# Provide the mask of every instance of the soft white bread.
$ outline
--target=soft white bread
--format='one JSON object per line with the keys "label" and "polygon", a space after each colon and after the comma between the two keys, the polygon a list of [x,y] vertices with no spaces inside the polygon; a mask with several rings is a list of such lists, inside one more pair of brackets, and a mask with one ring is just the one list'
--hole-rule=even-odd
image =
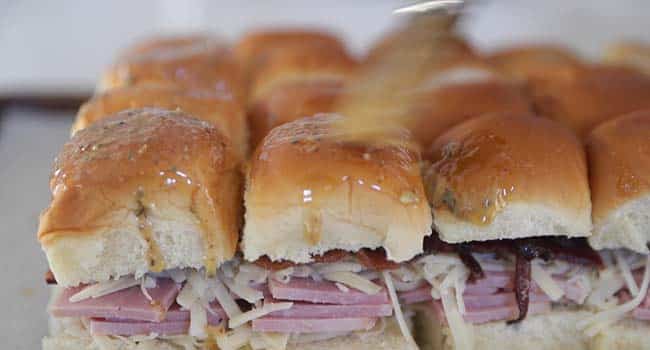
{"label": "soft white bread", "polygon": [[587,138],[591,193],[592,198],[594,231],[588,242],[596,249],[615,248],[625,248],[645,254],[649,252],[647,244],[650,239],[650,111],[642,111],[620,117],[600,125]]}
{"label": "soft white bread", "polygon": [[117,87],[138,85],[146,83],[180,86],[187,89],[198,90],[205,90],[231,97],[243,104],[245,100],[246,88],[243,67],[236,59],[231,49],[223,41],[209,36],[198,35],[196,36],[162,37],[142,41],[127,48],[103,74],[97,87],[99,92]]}
{"label": "soft white bread", "polygon": [[648,340],[648,333],[650,326],[647,321],[640,321],[631,319],[627,319],[609,326],[591,339],[590,344],[590,349],[595,350],[610,350],[614,349],[637,350],[646,350],[650,349],[650,343]]}
{"label": "soft white bread", "polygon": [[[590,315],[588,311],[556,310],[545,314],[529,316],[517,325],[508,325],[505,321],[499,322],[493,322],[471,326],[474,342],[474,349],[495,349],[512,350],[516,349],[539,350],[590,349],[590,340],[582,331],[578,330],[576,323]],[[440,322],[434,312],[425,309],[418,312],[415,319],[419,345],[422,350],[451,350],[456,349],[449,327],[445,324]]]}
{"label": "soft white bread", "polygon": [[215,270],[218,265],[234,256],[241,219],[241,183],[240,164],[228,139],[209,123],[188,117],[183,113],[157,109],[139,109],[126,111],[100,121],[78,132],[64,146],[56,161],[50,183],[52,201],[41,215],[38,233],[39,240],[58,283],[65,286],[104,280],[130,274],[140,275],[148,271],[188,267]]}
{"label": "soft white bread", "polygon": [[432,164],[425,172],[424,179],[434,216],[434,225],[442,240],[450,243],[556,235],[574,237],[589,236],[591,229],[591,207],[586,160],[582,145],[574,134],[551,120],[527,115],[505,114],[492,114],[470,120],[456,126],[439,137],[432,145],[429,151]]}
{"label": "soft white bread", "polygon": [[[137,344],[125,338],[101,337],[93,339],[78,320],[66,320],[67,324],[62,326],[50,336],[43,339],[43,350],[137,350],[146,350],[157,349],[168,350],[187,349],[180,346],[172,340],[156,339],[148,339]],[[374,349],[385,350],[408,349],[408,344],[404,339],[394,318],[385,318],[385,327],[382,332],[373,331],[360,333],[354,333],[347,335],[319,341],[304,343],[289,343],[285,350],[355,350]],[[197,347],[196,349],[212,350],[211,347]],[[105,346],[100,348],[100,343]]]}
{"label": "soft white bread", "polygon": [[191,91],[178,86],[169,85],[141,84],[143,85],[121,87],[112,89],[104,93],[96,95],[81,107],[72,128],[73,133],[88,126],[92,123],[127,109],[152,107],[170,110],[180,110],[196,118],[209,122],[219,129],[223,134],[230,138],[234,147],[244,160],[248,151],[248,131],[246,123],[246,117],[242,106],[231,97],[208,91]]}
{"label": "soft white bread", "polygon": [[423,238],[431,233],[431,213],[426,200],[419,169],[419,153],[412,147],[406,129],[394,130],[395,134],[385,134],[374,142],[351,142],[340,128],[335,128],[342,117],[334,115],[319,115],[287,123],[272,130],[258,147],[251,159],[245,196],[246,214],[242,250],[247,261],[266,255],[273,260],[289,260],[302,263],[312,262],[312,255],[318,255],[333,249],[356,251],[362,248],[385,248],[388,258],[395,261],[405,261],[422,252]]}

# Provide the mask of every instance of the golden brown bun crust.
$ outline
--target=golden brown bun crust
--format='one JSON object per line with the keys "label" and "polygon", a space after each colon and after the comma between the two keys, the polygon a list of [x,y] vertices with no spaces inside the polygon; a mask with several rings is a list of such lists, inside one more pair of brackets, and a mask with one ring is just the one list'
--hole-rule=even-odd
{"label": "golden brown bun crust", "polygon": [[130,86],[112,89],[104,93],[95,96],[81,107],[72,128],[73,133],[88,126],[97,121],[127,109],[152,107],[170,110],[181,110],[192,116],[210,123],[217,127],[223,134],[231,138],[234,147],[240,156],[245,159],[248,147],[248,135],[245,115],[241,106],[231,98],[207,91],[192,91],[176,86],[168,86],[148,84],[134,86]]}
{"label": "golden brown bun crust", "polygon": [[100,83],[99,90],[102,91],[117,87],[149,83],[181,86],[188,89],[206,90],[225,95],[231,95],[240,102],[245,102],[245,83],[242,67],[236,60],[231,50],[222,42],[206,36],[191,36],[187,37],[159,38],[141,42],[127,49],[105,73]]}
{"label": "golden brown bun crust", "polygon": [[[493,114],[472,119],[456,126],[439,137],[432,145],[430,151],[432,166],[426,170],[425,181],[436,222],[468,223],[480,228],[490,229],[495,225],[501,225],[497,219],[501,215],[520,206],[542,206],[551,212],[570,218],[581,226],[579,230],[585,232],[559,232],[571,235],[586,234],[590,228],[590,199],[585,156],[582,145],[575,135],[557,123],[544,118],[513,114]],[[512,229],[513,234],[534,234],[523,229],[524,223],[508,222],[503,230]],[[457,234],[443,231],[441,237]],[[537,235],[546,235],[554,232],[536,232]],[[521,233],[516,233],[517,226],[521,226]],[[531,216],[531,220],[537,220],[538,216]],[[525,220],[523,216],[517,220]]]}
{"label": "golden brown bun crust", "polygon": [[562,76],[566,74],[570,74],[576,67],[580,67],[582,63],[578,57],[568,49],[556,46],[540,45],[521,46],[504,49],[489,55],[486,59],[505,74],[517,79],[524,80],[537,77]]}
{"label": "golden brown bun crust", "polygon": [[650,46],[646,43],[630,41],[622,41],[614,44],[608,47],[605,54],[605,61],[615,64],[624,65],[638,70],[647,74],[650,74]]}
{"label": "golden brown bun crust", "polygon": [[253,260],[264,254],[274,260],[283,259],[299,262],[309,262],[312,254],[317,255],[332,249],[357,250],[364,247],[384,247],[390,259],[405,261],[422,251],[422,239],[430,233],[431,219],[419,171],[419,153],[409,142],[407,130],[395,130],[374,144],[346,141],[343,134],[334,128],[341,118],[335,115],[318,115],[284,124],[272,130],[258,147],[252,158],[248,175],[246,197],[246,223],[242,247],[246,259]]}
{"label": "golden brown bun crust", "polygon": [[414,120],[410,128],[416,141],[424,147],[431,144],[438,136],[452,127],[468,119],[485,114],[499,112],[510,112],[516,114],[524,114],[531,112],[530,103],[521,90],[515,85],[501,81],[487,81],[474,83],[451,85],[425,92],[418,98],[413,113]]}
{"label": "golden brown bun crust", "polygon": [[587,146],[589,161],[591,193],[593,205],[593,216],[595,222],[603,219],[613,211],[627,202],[650,194],[650,111],[643,111],[634,113],[611,120],[594,129],[587,139]]}
{"label": "golden brown bun crust", "polygon": [[357,67],[357,62],[345,52],[317,50],[291,50],[277,51],[267,57],[263,64],[258,67],[252,77],[249,101],[256,102],[269,93],[276,87],[297,81],[327,81],[332,80],[336,82],[343,81],[350,77]]}
{"label": "golden brown bun crust", "polygon": [[333,81],[308,81],[304,82],[297,82],[276,87],[251,107],[249,114],[249,118],[251,133],[251,144],[254,148],[269,132],[273,127],[304,117],[322,113],[333,112],[337,100],[342,92],[343,82]]}
{"label": "golden brown bun crust", "polygon": [[531,80],[529,88],[536,110],[539,114],[556,120],[568,126],[582,137],[586,136],[589,131],[599,124],[611,118],[635,111],[650,108],[650,77],[632,69],[610,66],[589,66],[578,69],[560,79],[551,79],[543,78]]}
{"label": "golden brown bun crust", "polygon": [[312,47],[322,52],[332,51],[345,52],[345,46],[341,40],[334,35],[323,31],[296,28],[294,29],[287,28],[285,29],[276,29],[262,30],[251,32],[242,37],[235,47],[235,53],[238,59],[249,69],[253,66],[260,64],[270,52]]}
{"label": "golden brown bun crust", "polygon": [[150,208],[177,203],[188,203],[187,213],[192,212],[199,223],[208,260],[211,254],[232,257],[235,251],[241,219],[240,192],[237,177],[239,165],[227,138],[209,123],[187,117],[183,113],[157,109],[138,109],[126,111],[100,121],[78,132],[64,146],[56,161],[50,182],[52,200],[49,207],[42,213],[38,233],[41,244],[46,247],[58,239],[68,236],[87,236],[101,228],[116,225],[110,213],[127,208],[131,212],[146,211]]}
{"label": "golden brown bun crust", "polygon": [[[407,40],[411,37],[411,33],[420,29],[420,25],[419,21],[424,18],[414,18],[403,25],[387,33],[374,43],[366,55],[366,62],[373,63],[383,60],[397,49],[404,46],[402,41]],[[452,58],[465,58],[476,57],[476,52],[466,39],[453,32],[453,21],[449,23],[447,19],[443,19],[446,23],[438,23],[438,27],[440,31],[436,40],[439,52],[437,59],[440,59],[442,55]]]}

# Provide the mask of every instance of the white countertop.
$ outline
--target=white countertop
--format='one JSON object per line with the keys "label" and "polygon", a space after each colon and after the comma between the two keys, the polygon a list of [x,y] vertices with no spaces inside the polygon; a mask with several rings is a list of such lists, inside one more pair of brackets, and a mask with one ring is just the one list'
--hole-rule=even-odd
{"label": "white countertop", "polygon": [[48,289],[44,282],[44,273],[47,269],[47,264],[36,238],[36,232],[39,212],[46,206],[49,200],[48,177],[54,157],[67,138],[73,114],[50,113],[46,114],[24,109],[8,109],[0,117],[0,196],[1,202],[0,212],[1,236],[3,240],[0,244],[0,269],[3,279],[0,297],[3,306],[0,318],[0,347],[4,349],[27,350],[40,349],[40,338],[47,333],[47,316],[45,309],[48,298]]}

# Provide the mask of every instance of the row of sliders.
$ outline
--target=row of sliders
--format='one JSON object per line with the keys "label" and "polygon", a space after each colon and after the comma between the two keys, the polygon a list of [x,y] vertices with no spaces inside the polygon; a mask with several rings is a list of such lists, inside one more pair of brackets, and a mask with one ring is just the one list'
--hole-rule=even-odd
{"label": "row of sliders", "polygon": [[[43,340],[43,349],[377,349],[568,348],[585,349],[644,348],[650,310],[646,297],[650,276],[647,258],[650,112],[624,113],[644,108],[643,89],[649,78],[630,69],[587,64],[562,49],[532,48],[482,58],[459,39],[449,36],[453,56],[432,66],[431,75],[412,91],[418,95],[409,129],[387,129],[371,141],[353,141],[337,125],[344,116],[331,113],[302,118],[319,112],[332,112],[361,62],[351,57],[339,40],[325,33],[281,31],[250,34],[233,49],[206,36],[146,42],[124,53],[102,79],[96,96],[80,109],[71,138],[57,158],[51,180],[52,202],[42,214],[38,236],[49,263],[55,285],[49,311],[52,317],[51,335]],[[391,44],[382,44],[366,61],[377,59]]]}

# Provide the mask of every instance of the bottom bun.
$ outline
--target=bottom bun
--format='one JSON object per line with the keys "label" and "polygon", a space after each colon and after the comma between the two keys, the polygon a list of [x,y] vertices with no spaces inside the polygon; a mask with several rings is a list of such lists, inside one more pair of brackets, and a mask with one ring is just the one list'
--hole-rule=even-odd
{"label": "bottom bun", "polygon": [[[576,328],[576,323],[592,314],[585,311],[556,310],[542,315],[529,316],[519,324],[509,325],[504,322],[494,322],[483,324],[473,325],[474,349],[499,349],[503,350],[518,349],[536,350],[585,349],[590,349],[590,339]],[[440,323],[438,319],[429,308],[423,308],[417,314],[415,318],[417,339],[422,350],[451,350],[455,349],[449,327]],[[608,347],[612,349],[617,347]]]}
{"label": "bottom bun", "polygon": [[633,350],[650,349],[650,343],[648,339],[650,328],[650,324],[646,321],[641,321],[629,319],[611,326],[606,329],[593,338],[590,349],[597,350],[603,350],[620,349]]}
{"label": "bottom bun", "polygon": [[[126,338],[110,337],[91,337],[79,319],[58,319],[51,321],[51,336],[45,337],[43,341],[43,350],[154,350],[185,350],[193,348],[184,347],[180,342],[169,339],[146,339],[136,342]],[[408,344],[402,335],[394,318],[386,318],[385,327],[382,332],[378,333],[371,331],[363,333],[356,333],[325,340],[306,343],[289,344],[285,350],[362,350],[366,349],[381,350],[408,349]],[[206,349],[197,346],[192,349]]]}

